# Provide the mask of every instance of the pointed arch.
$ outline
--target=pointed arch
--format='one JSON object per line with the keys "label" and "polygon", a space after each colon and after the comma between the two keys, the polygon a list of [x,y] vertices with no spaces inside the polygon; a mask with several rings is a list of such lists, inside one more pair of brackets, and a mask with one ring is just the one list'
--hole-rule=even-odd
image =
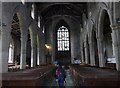
{"label": "pointed arch", "polygon": [[63,64],[68,63],[70,63],[71,60],[69,59],[71,56],[71,52],[70,48],[71,50],[70,45],[70,28],[66,22],[67,21],[65,21],[63,19],[59,20],[59,21],[56,25],[55,27],[56,39],[55,38],[56,42],[56,46],[55,44],[56,50],[55,48],[56,54],[56,56],[54,57],[58,58],[58,59],[60,63],[65,63]]}
{"label": "pointed arch", "polygon": [[108,67],[109,69],[110,65],[108,63],[108,59],[112,59],[113,57],[113,51],[112,36],[112,30],[110,26],[112,23],[111,24],[112,20],[111,22],[111,17],[108,10],[104,9],[101,9],[99,14],[98,25],[98,34],[97,32],[98,39],[98,43],[99,49],[98,47],[99,52],[102,52],[99,54],[99,58],[101,62],[99,62],[102,68],[103,67]]}

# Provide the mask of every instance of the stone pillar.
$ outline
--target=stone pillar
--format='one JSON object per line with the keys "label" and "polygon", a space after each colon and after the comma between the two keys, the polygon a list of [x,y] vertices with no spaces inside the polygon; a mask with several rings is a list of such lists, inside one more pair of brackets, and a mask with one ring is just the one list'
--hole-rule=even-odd
{"label": "stone pillar", "polygon": [[37,65],[40,65],[41,61],[40,63],[40,42],[39,35],[37,35]]}
{"label": "stone pillar", "polygon": [[10,19],[11,21],[11,14],[10,10],[11,12],[10,8],[7,7],[11,6],[7,4],[10,4],[6,2],[6,3],[1,2],[3,3],[1,4],[0,4],[2,8],[0,8],[0,10],[1,11],[2,11],[2,15],[1,12],[0,11],[0,13],[0,23],[1,21],[0,26],[0,73],[3,73],[8,72],[8,64],[9,52],[10,38],[11,23]]}
{"label": "stone pillar", "polygon": [[[56,56],[55,55],[56,48],[54,47],[56,46],[55,39],[57,39],[53,36],[55,36],[54,33],[54,29],[55,31],[54,24],[57,22],[53,22],[50,24],[52,24],[49,28],[51,29],[48,29],[52,31],[50,31],[51,39],[51,56],[52,62],[55,61],[56,57],[55,59]],[[54,20],[53,18],[52,20]]]}
{"label": "stone pillar", "polygon": [[1,49],[0,54],[1,52],[0,60],[1,70],[0,68],[0,73],[3,73],[8,72],[8,64],[9,52],[10,38],[10,30],[9,32],[10,28],[7,24],[7,27],[2,27],[1,34],[0,38],[1,36],[0,44],[1,42],[0,46],[1,44]]}
{"label": "stone pillar", "polygon": [[[2,73],[2,37],[1,32],[2,30],[0,25],[0,73]],[[2,76],[0,75],[1,78]],[[0,81],[1,79],[0,77]]]}
{"label": "stone pillar", "polygon": [[42,64],[42,46],[41,42],[42,44],[42,40],[39,44],[39,53],[38,51],[39,55],[39,65]]}
{"label": "stone pillar", "polygon": [[119,72],[120,70],[120,26],[118,25],[111,25],[112,31],[112,39],[114,40],[112,40],[115,52],[114,50],[115,53],[116,63],[116,68]]}
{"label": "stone pillar", "polygon": [[30,31],[31,35],[31,67],[35,67],[37,64],[37,33],[35,28],[36,28],[34,25],[34,23],[31,28],[31,33]]}
{"label": "stone pillar", "polygon": [[38,63],[38,65],[42,64],[42,39],[40,31],[37,37],[37,61],[40,61],[36,63]]}
{"label": "stone pillar", "polygon": [[21,49],[20,62],[20,69],[25,69],[26,65],[26,55],[27,43],[27,39],[28,31],[24,29],[26,29],[28,28],[24,26],[22,27],[21,28]]}
{"label": "stone pillar", "polygon": [[44,64],[45,62],[46,57],[45,56],[45,37],[44,36],[46,35],[43,34],[44,26],[44,19],[43,21],[42,16],[40,22],[41,20],[40,24],[41,22],[40,26],[39,35],[39,59],[40,57],[39,62],[40,64]]}
{"label": "stone pillar", "polygon": [[90,64],[91,66],[95,66],[95,56],[94,47],[94,43],[92,41],[91,37],[89,37],[89,43],[90,55]]}
{"label": "stone pillar", "polygon": [[46,63],[45,50],[45,38],[43,34],[42,36],[42,40],[41,45],[42,47],[41,48],[42,54],[42,58],[40,59],[42,59],[42,63],[46,64],[44,63]]}
{"label": "stone pillar", "polygon": [[99,61],[99,67],[105,67],[105,60],[104,56],[103,43],[103,36],[101,37],[97,37],[97,41],[98,49]]}
{"label": "stone pillar", "polygon": [[[2,60],[1,58],[0,60],[0,80],[2,80],[2,73],[1,75],[2,71]],[[1,57],[2,55],[1,54],[2,50],[1,39],[1,33],[0,34],[0,59]],[[0,88],[2,88],[2,82],[0,82]],[[1,31],[1,30],[0,28],[0,33]]]}
{"label": "stone pillar", "polygon": [[85,55],[85,64],[88,64],[88,45],[86,40],[84,43]]}
{"label": "stone pillar", "polygon": [[84,64],[84,60],[83,51],[83,47],[85,47],[81,45],[81,63]]}

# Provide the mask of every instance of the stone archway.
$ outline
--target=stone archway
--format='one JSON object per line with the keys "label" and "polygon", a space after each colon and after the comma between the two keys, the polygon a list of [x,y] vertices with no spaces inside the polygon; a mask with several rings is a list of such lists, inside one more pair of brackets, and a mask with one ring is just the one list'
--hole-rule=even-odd
{"label": "stone archway", "polygon": [[[11,53],[15,56],[12,57],[13,61],[13,64],[16,65],[20,65],[20,51],[21,47],[20,49],[21,45],[20,46],[21,42],[20,40],[21,36],[20,25],[19,17],[18,19],[18,13],[15,13],[12,20],[11,27],[11,40],[13,40],[13,45],[12,43],[13,46],[11,47],[14,47],[14,51],[13,49],[14,52],[9,51],[9,55]],[[14,67],[17,68],[19,68],[19,66]],[[11,41],[10,43],[10,48],[11,46]],[[8,62],[8,66],[9,68],[9,64]],[[9,57],[9,59],[10,59],[10,58]],[[9,60],[8,59],[8,61],[9,61]]]}
{"label": "stone archway", "polygon": [[106,67],[111,68],[111,66],[114,67],[116,66],[112,64],[114,63],[115,65],[115,59],[113,53],[113,49],[112,38],[111,34],[112,36],[112,29],[110,27],[111,21],[110,20],[110,16],[108,12],[106,11],[108,10],[103,10],[105,9],[101,10],[99,18],[98,27],[98,44],[99,48],[98,49],[100,53],[99,54],[99,59],[100,67]]}
{"label": "stone archway", "polygon": [[106,10],[104,10],[103,13],[104,16],[103,21],[103,51],[105,62],[105,67],[109,67],[108,68],[115,65],[112,65],[116,63],[115,60],[113,50],[112,37],[112,30],[110,26],[110,21],[109,16]]}

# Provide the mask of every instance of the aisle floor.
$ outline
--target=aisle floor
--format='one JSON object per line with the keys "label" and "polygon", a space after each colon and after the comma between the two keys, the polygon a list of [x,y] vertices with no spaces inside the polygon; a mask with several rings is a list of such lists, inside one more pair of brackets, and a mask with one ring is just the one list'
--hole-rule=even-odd
{"label": "aisle floor", "polygon": [[[69,70],[66,70],[66,87],[64,88],[71,88],[69,87],[74,88],[75,88],[75,82],[72,77]],[[48,87],[46,88],[50,88],[57,87],[57,83],[54,77],[53,80],[48,82],[46,86]]]}

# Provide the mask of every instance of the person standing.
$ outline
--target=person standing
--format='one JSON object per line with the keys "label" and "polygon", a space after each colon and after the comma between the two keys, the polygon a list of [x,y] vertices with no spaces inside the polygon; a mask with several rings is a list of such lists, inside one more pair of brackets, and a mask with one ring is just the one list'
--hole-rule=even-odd
{"label": "person standing", "polygon": [[65,81],[66,76],[64,66],[61,67],[60,65],[56,70],[56,81],[59,87],[60,88],[64,88],[65,87],[66,79]]}

